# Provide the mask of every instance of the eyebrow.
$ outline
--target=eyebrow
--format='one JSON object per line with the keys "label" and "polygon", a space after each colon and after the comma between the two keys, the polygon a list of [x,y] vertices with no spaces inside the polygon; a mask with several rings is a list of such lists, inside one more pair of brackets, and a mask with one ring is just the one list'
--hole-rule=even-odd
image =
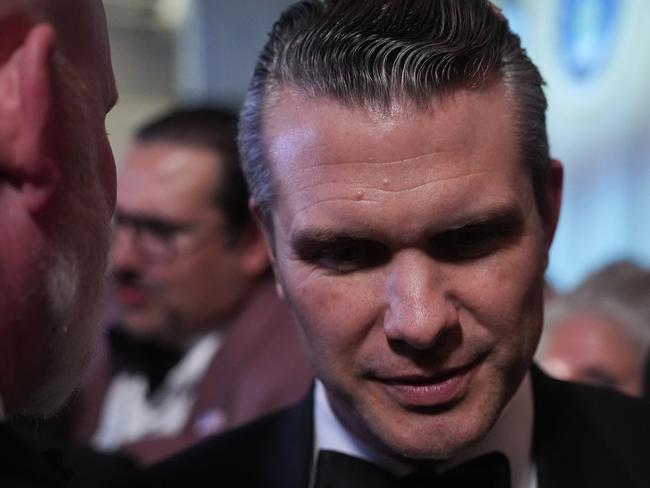
{"label": "eyebrow", "polygon": [[299,253],[308,251],[315,246],[321,247],[336,246],[346,243],[372,240],[371,236],[367,234],[341,231],[336,231],[324,229],[307,229],[298,233],[295,237],[291,239],[291,247]]}
{"label": "eyebrow", "polygon": [[[437,235],[475,227],[488,227],[503,228],[514,231],[523,226],[525,220],[521,209],[517,206],[505,205],[482,210],[479,215],[470,215],[448,224],[438,230],[428,232],[429,235]],[[377,240],[382,240],[380,233],[371,231],[352,231],[344,230],[307,228],[298,232],[290,239],[291,247],[298,253],[307,251],[316,246],[320,247],[335,246],[355,242]]]}
{"label": "eyebrow", "polygon": [[144,214],[132,214],[123,212],[116,210],[114,218],[128,224],[147,227],[156,226],[166,226],[180,229],[184,228],[188,225],[186,224],[162,217]]}
{"label": "eyebrow", "polygon": [[458,224],[450,225],[445,231],[451,231],[468,227],[483,226],[485,225],[498,227],[503,226],[519,226],[525,221],[521,208],[517,206],[505,205],[498,206],[482,211],[480,215],[471,215],[459,220]]}

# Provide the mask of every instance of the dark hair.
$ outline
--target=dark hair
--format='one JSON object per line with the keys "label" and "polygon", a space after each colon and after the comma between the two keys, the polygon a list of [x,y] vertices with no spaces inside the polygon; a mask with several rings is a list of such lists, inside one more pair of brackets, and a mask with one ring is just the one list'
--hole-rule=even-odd
{"label": "dark hair", "polygon": [[141,143],[166,141],[176,144],[208,149],[214,151],[219,157],[221,180],[213,195],[214,205],[225,213],[232,238],[235,242],[243,230],[252,223],[248,207],[249,196],[244,176],[239,161],[236,139],[237,135],[237,118],[235,113],[226,109],[213,107],[176,109],[161,116],[143,126],[136,132],[135,141]]}
{"label": "dark hair", "polygon": [[460,87],[479,88],[498,76],[505,83],[516,102],[515,114],[523,162],[531,169],[533,185],[539,210],[545,210],[544,185],[549,165],[549,154],[545,117],[547,102],[542,89],[543,78],[520,45],[519,37],[510,31],[508,22],[498,9],[486,0],[304,0],[288,8],[276,23],[259,57],[241,113],[239,143],[243,166],[250,189],[268,225],[273,196],[272,177],[266,155],[263,130],[264,114],[282,87],[290,87],[314,97],[326,97],[353,108],[389,109],[390,104],[408,102],[419,108],[429,107],[433,99]]}

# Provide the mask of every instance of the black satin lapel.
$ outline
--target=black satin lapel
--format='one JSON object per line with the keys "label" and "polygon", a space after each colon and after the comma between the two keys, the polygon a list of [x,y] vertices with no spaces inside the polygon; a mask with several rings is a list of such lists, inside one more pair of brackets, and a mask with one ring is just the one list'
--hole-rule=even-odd
{"label": "black satin lapel", "polygon": [[532,378],[534,401],[534,415],[533,456],[537,469],[538,488],[574,488],[578,487],[609,488],[616,486],[629,486],[626,482],[626,476],[616,464],[614,456],[609,454],[616,446],[607,445],[590,416],[585,414],[575,397],[576,391],[568,385],[549,378],[536,367],[532,368]]}

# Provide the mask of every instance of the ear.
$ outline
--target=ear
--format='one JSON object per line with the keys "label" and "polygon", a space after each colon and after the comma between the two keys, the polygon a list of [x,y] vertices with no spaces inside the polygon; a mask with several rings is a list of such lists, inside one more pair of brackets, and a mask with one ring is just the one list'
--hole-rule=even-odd
{"label": "ear", "polygon": [[250,197],[249,202],[249,209],[258,230],[263,237],[266,251],[272,267],[274,271],[276,291],[279,297],[283,299],[285,298],[285,294],[279,279],[275,254],[275,248],[273,240],[273,236],[270,222],[266,222],[262,214],[260,207],[254,199]]}
{"label": "ear", "polygon": [[240,262],[242,270],[250,276],[258,276],[265,272],[269,266],[269,260],[264,239],[260,231],[256,225],[250,225],[239,238],[238,246],[240,250]]}
{"label": "ear", "polygon": [[562,199],[563,181],[563,166],[559,160],[553,159],[552,158],[545,185],[545,202],[546,206],[543,218],[543,223],[546,236],[546,244],[547,252],[550,247],[553,240],[558,223]]}
{"label": "ear", "polygon": [[31,213],[36,213],[46,209],[60,182],[60,169],[47,150],[47,137],[48,121],[52,113],[53,104],[51,59],[56,39],[52,26],[41,24],[19,31],[9,31],[5,35],[21,37],[8,40],[0,38],[0,42],[8,41],[16,47],[0,61],[0,185],[11,185],[20,202]]}

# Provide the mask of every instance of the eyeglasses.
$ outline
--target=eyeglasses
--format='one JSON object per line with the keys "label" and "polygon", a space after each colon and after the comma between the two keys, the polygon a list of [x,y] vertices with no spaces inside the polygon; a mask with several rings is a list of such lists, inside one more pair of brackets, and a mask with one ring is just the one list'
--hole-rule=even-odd
{"label": "eyeglasses", "polygon": [[113,245],[115,246],[119,236],[127,230],[131,233],[134,243],[142,254],[152,261],[159,262],[170,262],[182,255],[190,252],[211,238],[220,236],[215,230],[221,225],[214,221],[209,223],[203,222],[178,222],[156,217],[127,215],[118,211],[113,218]]}

